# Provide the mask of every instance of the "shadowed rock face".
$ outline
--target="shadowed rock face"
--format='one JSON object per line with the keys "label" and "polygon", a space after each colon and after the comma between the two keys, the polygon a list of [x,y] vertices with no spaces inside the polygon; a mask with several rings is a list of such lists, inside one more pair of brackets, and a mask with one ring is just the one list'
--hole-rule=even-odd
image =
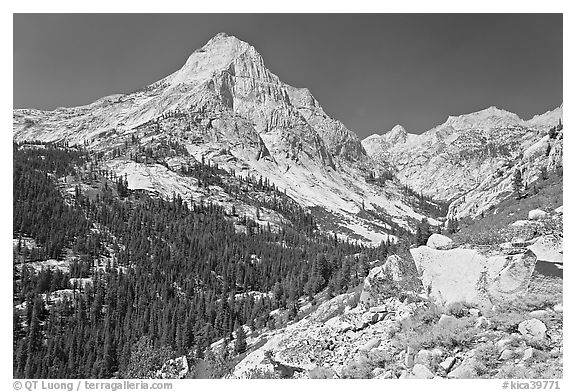
{"label": "shadowed rock face", "polygon": [[446,303],[463,301],[486,305],[513,297],[526,292],[536,263],[536,257],[533,252],[529,250],[520,254],[509,256],[500,255],[490,256],[485,255],[474,249],[467,249],[437,250],[424,246],[410,250],[424,286],[430,297],[439,303]]}
{"label": "shadowed rock face", "polygon": [[416,266],[412,260],[406,260],[396,255],[388,256],[388,260],[381,266],[373,268],[365,279],[360,301],[367,307],[380,305],[384,303],[386,299],[393,297],[402,300],[411,293],[420,291],[422,286],[420,281],[417,276]]}

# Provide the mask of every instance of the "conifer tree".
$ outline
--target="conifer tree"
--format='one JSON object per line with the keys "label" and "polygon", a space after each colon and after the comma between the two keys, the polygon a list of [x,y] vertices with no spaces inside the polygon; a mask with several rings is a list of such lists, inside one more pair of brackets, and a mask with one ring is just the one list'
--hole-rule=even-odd
{"label": "conifer tree", "polygon": [[241,354],[245,352],[247,348],[246,335],[242,326],[240,324],[236,330],[236,337],[234,346],[234,350],[235,354]]}

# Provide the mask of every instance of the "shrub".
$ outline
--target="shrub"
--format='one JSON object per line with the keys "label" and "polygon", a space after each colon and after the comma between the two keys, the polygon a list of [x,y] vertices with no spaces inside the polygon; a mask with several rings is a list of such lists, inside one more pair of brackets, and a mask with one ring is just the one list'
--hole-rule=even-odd
{"label": "shrub", "polygon": [[475,355],[476,360],[477,358],[476,364],[474,368],[480,377],[487,375],[490,375],[491,371],[497,368],[500,355],[500,351],[494,343],[488,343],[477,348]]}
{"label": "shrub", "polygon": [[468,317],[456,320],[451,326],[440,326],[437,324],[429,325],[423,324],[419,326],[415,325],[410,326],[399,333],[395,337],[403,347],[410,346],[417,350],[423,348],[445,347],[449,349],[457,347],[463,347],[470,348],[477,334],[478,330],[473,327],[475,319]]}
{"label": "shrub", "polygon": [[525,320],[527,316],[524,312],[492,312],[487,314],[487,318],[488,317],[492,323],[492,328],[504,332],[509,333],[518,332],[517,328],[519,323]]}
{"label": "shrub", "polygon": [[335,374],[335,373],[332,369],[324,367],[317,367],[311,370],[310,370],[308,374],[310,379],[330,379],[334,378]]}
{"label": "shrub", "polygon": [[512,365],[507,365],[501,368],[499,372],[496,374],[495,378],[506,379],[557,379],[562,378],[562,364],[558,361],[551,362],[551,361],[544,362],[539,361],[528,364],[530,365],[521,367]]}
{"label": "shrub", "polygon": [[373,365],[374,368],[378,367],[385,368],[393,362],[393,357],[389,352],[379,349],[372,349],[367,355],[368,362]]}
{"label": "shrub", "polygon": [[369,362],[367,358],[361,358],[361,359],[350,361],[342,370],[342,378],[349,379],[368,379],[372,377],[372,370],[376,367]]}
{"label": "shrub", "polygon": [[267,369],[256,368],[254,369],[250,369],[250,370],[243,373],[243,376],[247,379],[278,379],[279,377],[275,371]]}
{"label": "shrub", "polygon": [[455,302],[451,303],[447,306],[446,311],[449,314],[459,318],[468,316],[469,314],[468,309],[474,307],[468,303],[459,301],[460,302]]}

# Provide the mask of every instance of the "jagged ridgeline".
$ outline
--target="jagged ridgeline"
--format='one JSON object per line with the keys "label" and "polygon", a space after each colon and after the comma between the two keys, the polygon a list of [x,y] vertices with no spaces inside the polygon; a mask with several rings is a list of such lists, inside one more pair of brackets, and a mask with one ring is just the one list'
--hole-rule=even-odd
{"label": "jagged ridgeline", "polygon": [[[179,355],[193,353],[202,357],[206,348],[217,339],[230,338],[239,325],[276,328],[289,320],[275,319],[269,312],[278,308],[294,309],[289,318],[297,317],[298,298],[327,289],[339,295],[357,285],[366,273],[366,264],[357,260],[387,256],[388,247],[370,249],[318,233],[311,235],[307,223],[313,219],[304,212],[280,207],[289,216],[301,214],[300,223],[275,231],[214,204],[184,202],[178,195],[168,200],[129,190],[123,177],[116,177],[95,168],[96,157],[82,148],[51,144],[14,144],[14,237],[16,242],[14,260],[14,376],[21,378],[70,378],[134,376],[140,360],[134,351],[146,336],[152,346]],[[281,201],[283,194],[268,183],[246,181],[260,191]],[[219,175],[216,168],[200,163],[188,174],[202,177]],[[69,267],[52,269],[41,267],[44,259]]]}

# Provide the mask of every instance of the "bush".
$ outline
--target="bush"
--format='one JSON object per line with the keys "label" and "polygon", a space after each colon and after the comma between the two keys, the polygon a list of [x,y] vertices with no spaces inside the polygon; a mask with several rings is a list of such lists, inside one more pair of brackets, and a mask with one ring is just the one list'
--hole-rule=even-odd
{"label": "bush", "polygon": [[279,378],[278,374],[274,371],[266,369],[255,368],[243,373],[243,376],[247,379],[277,379]]}
{"label": "bush", "polygon": [[372,370],[376,367],[366,358],[360,358],[362,359],[352,361],[347,364],[342,370],[342,378],[349,379],[368,379],[372,377]]}
{"label": "bush", "polygon": [[403,347],[410,346],[416,350],[424,348],[444,347],[448,349],[459,347],[471,348],[478,331],[473,325],[475,320],[471,317],[467,317],[456,320],[451,326],[439,326],[438,324],[428,325],[424,324],[420,325],[412,325],[396,334],[395,338]]}
{"label": "bush", "polygon": [[514,312],[491,312],[486,315],[492,323],[492,328],[501,331],[508,333],[518,332],[517,328],[519,323],[527,319],[526,313]]}
{"label": "bush", "polygon": [[488,343],[477,348],[475,353],[475,357],[477,360],[475,367],[476,371],[480,377],[485,376],[489,376],[491,372],[498,367],[499,363],[500,351],[494,343]]}
{"label": "bush", "polygon": [[335,374],[335,373],[332,369],[324,367],[317,367],[309,371],[308,375],[310,379],[330,379],[334,378]]}
{"label": "bush", "polygon": [[469,314],[469,308],[475,307],[466,302],[453,302],[448,305],[445,311],[449,314],[459,318],[468,316]]}
{"label": "bush", "polygon": [[525,366],[521,367],[512,365],[507,365],[501,368],[499,372],[496,374],[495,378],[506,379],[557,379],[562,378],[562,364],[557,360],[556,362],[534,362],[529,365],[531,366]]}
{"label": "bush", "polygon": [[382,368],[386,368],[393,363],[393,359],[392,355],[388,352],[380,349],[372,349],[367,355],[368,362],[373,365],[374,368],[378,367]]}

